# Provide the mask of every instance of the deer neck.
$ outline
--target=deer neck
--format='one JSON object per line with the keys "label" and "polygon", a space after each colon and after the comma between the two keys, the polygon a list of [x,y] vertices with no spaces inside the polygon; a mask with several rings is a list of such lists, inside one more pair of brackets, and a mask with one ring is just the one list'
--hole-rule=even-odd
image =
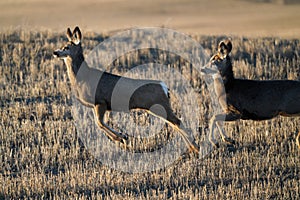
{"label": "deer neck", "polygon": [[82,55],[72,58],[68,57],[64,59],[64,61],[67,67],[67,71],[71,84],[74,85],[76,84],[76,77],[78,72],[81,67],[87,67],[87,66],[84,60],[84,56]]}
{"label": "deer neck", "polygon": [[233,72],[232,65],[231,61],[228,61],[226,71],[225,71],[221,74],[223,81],[224,85],[227,86],[225,85],[230,85],[230,83],[234,80],[234,76]]}

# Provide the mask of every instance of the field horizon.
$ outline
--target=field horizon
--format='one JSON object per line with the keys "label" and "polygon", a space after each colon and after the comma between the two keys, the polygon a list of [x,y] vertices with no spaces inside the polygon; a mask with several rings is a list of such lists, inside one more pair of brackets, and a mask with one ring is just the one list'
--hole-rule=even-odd
{"label": "field horizon", "polygon": [[165,27],[177,30],[188,34],[203,35],[220,35],[254,37],[276,37],[292,39],[293,38],[300,39],[300,15],[299,11],[300,7],[300,3],[285,4],[274,1],[260,0],[230,0],[226,1],[218,0],[213,1],[205,0],[196,1],[194,0],[182,1],[164,0],[145,1],[141,3],[137,0],[115,0],[111,1],[105,0],[98,1],[94,0],[89,0],[84,2],[76,0],[71,3],[65,1],[51,0],[40,1],[32,0],[27,1],[21,0],[14,1],[0,1],[0,30],[3,31],[18,28],[25,30],[34,30],[38,31],[47,30],[52,30],[58,32],[65,31],[68,26],[72,28],[78,25],[85,31],[91,31],[99,33],[107,32],[114,32],[135,27]]}

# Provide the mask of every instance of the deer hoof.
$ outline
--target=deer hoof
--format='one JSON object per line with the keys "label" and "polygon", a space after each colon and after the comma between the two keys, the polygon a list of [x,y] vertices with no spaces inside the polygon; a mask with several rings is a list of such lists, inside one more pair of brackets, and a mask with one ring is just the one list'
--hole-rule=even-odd
{"label": "deer hoof", "polygon": [[219,148],[220,146],[219,142],[211,142],[211,145],[215,148]]}
{"label": "deer hoof", "polygon": [[119,139],[118,137],[119,142],[126,145],[128,140],[128,135],[126,134],[119,133]]}
{"label": "deer hoof", "polygon": [[223,141],[228,144],[233,145],[237,144],[236,143],[236,141],[228,137],[224,137],[226,138],[223,138]]}
{"label": "deer hoof", "polygon": [[189,152],[192,153],[199,154],[199,149],[195,146],[189,146]]}
{"label": "deer hoof", "polygon": [[300,150],[300,132],[299,132],[296,138],[296,144]]}
{"label": "deer hoof", "polygon": [[127,134],[118,133],[118,139],[120,142],[125,141],[129,138],[128,137]]}
{"label": "deer hoof", "polygon": [[126,134],[119,133],[122,135],[122,139],[124,140],[128,140],[128,135]]}

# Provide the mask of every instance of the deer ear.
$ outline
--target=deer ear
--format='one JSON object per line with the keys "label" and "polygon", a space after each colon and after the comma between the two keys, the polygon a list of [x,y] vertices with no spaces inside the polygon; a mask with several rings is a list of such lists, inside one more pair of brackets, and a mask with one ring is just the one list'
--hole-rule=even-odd
{"label": "deer ear", "polygon": [[79,44],[81,41],[82,35],[80,30],[78,26],[76,26],[73,32],[73,41],[75,44]]}
{"label": "deer ear", "polygon": [[227,50],[228,54],[231,52],[232,48],[232,43],[230,39],[228,39],[225,41],[226,47],[227,45]]}
{"label": "deer ear", "polygon": [[66,34],[69,41],[72,41],[72,38],[73,36],[71,31],[69,27],[67,30],[67,33]]}
{"label": "deer ear", "polygon": [[224,41],[221,41],[218,46],[218,52],[220,55],[224,55],[225,52],[226,54],[226,45]]}

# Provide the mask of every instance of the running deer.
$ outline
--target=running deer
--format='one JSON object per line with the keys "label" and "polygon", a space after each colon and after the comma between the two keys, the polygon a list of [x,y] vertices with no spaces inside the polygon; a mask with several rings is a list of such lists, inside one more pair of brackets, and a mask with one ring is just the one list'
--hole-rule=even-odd
{"label": "running deer", "polygon": [[[257,80],[237,79],[234,77],[231,59],[229,55],[232,49],[232,44],[228,39],[220,42],[218,46],[218,53],[213,56],[210,61],[209,67],[205,66],[200,71],[205,74],[212,74],[214,82],[214,89],[223,112],[223,113],[214,115],[210,122],[210,142],[217,147],[219,146],[214,137],[214,128],[216,123],[223,141],[229,143],[234,143],[234,140],[228,138],[222,130],[220,126],[221,121],[234,121],[239,119],[246,120],[264,120],[271,119],[277,116],[285,116],[289,117],[296,116],[300,116],[300,81],[286,80],[269,80],[263,81]],[[296,140],[297,145],[300,148],[299,140],[300,132]]]}
{"label": "running deer", "polygon": [[[105,112],[114,110],[124,112],[134,109],[139,109],[147,112],[164,120],[168,124],[180,133],[185,142],[191,151],[198,153],[199,149],[197,146],[187,133],[184,128],[180,119],[178,119],[172,110],[169,100],[169,91],[167,87],[163,82],[151,80],[135,79],[126,78],[105,72],[89,67],[85,61],[81,42],[82,35],[78,26],[72,32],[68,27],[67,32],[68,43],[60,49],[53,52],[54,56],[64,60],[71,85],[76,97],[83,105],[94,109],[95,116],[95,120],[99,127],[103,129],[108,138],[115,142],[120,142],[125,144],[128,137],[126,134],[119,133],[104,123],[104,116]],[[121,106],[113,105],[112,98],[113,92],[119,81],[122,81],[122,92],[115,99],[121,99],[126,98],[127,93],[133,88],[137,88],[132,94],[127,109]]]}

